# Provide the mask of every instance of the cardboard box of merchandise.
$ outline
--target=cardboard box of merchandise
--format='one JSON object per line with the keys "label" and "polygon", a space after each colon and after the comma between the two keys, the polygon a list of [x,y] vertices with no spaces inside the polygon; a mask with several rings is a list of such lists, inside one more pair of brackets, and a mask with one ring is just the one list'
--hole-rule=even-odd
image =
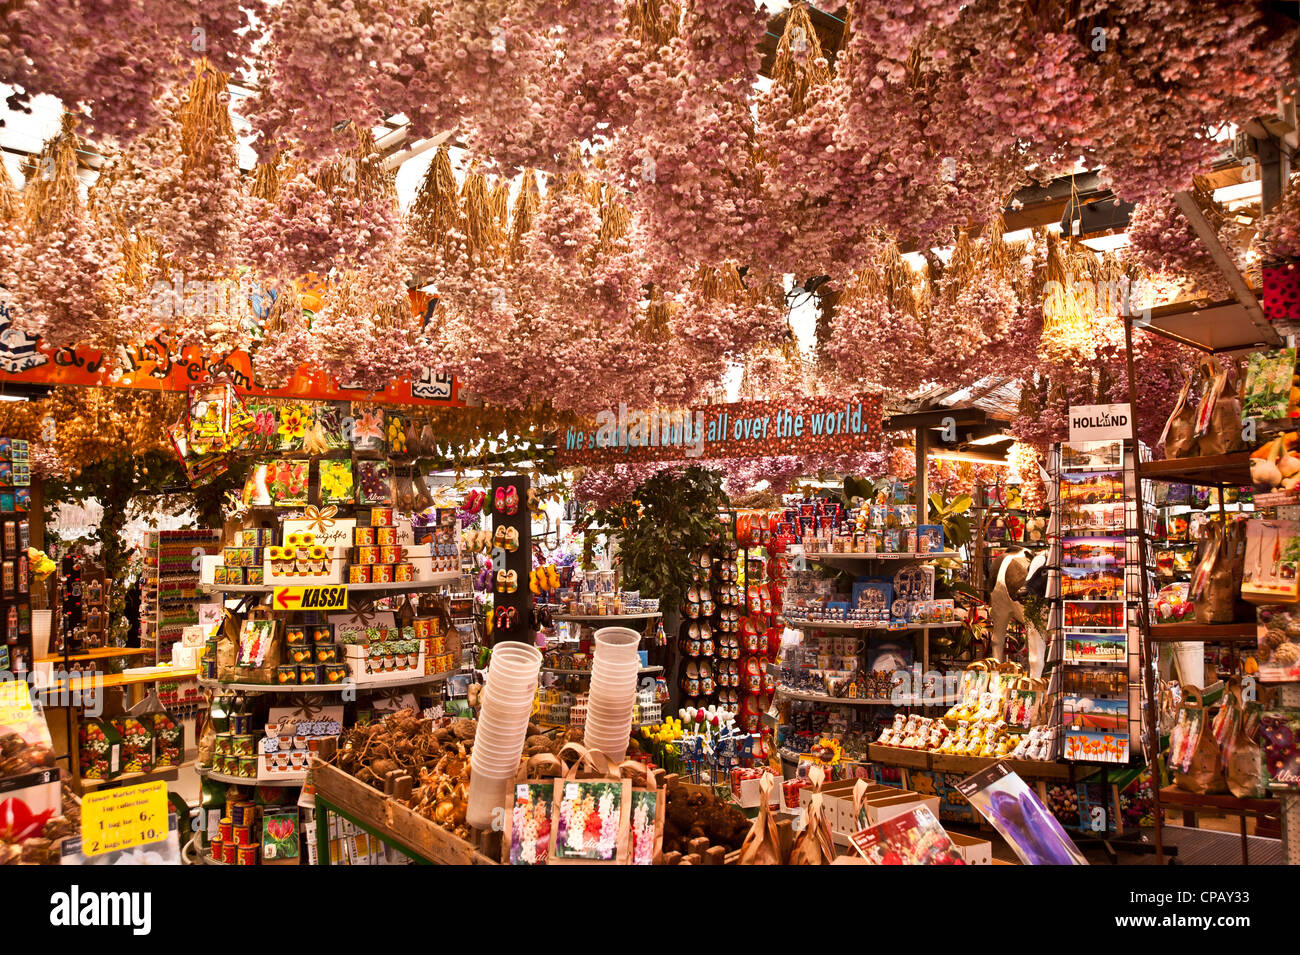
{"label": "cardboard box of merchandise", "polygon": [[[761,778],[743,778],[736,780],[737,785],[732,785],[733,793],[738,800],[741,807],[747,809],[760,807],[762,800],[762,793],[760,785]],[[780,789],[781,779],[775,778],[768,796],[769,808],[775,811],[780,809],[781,796]]]}
{"label": "cardboard box of merchandise", "polygon": [[[857,822],[854,812],[853,797],[857,780],[841,780],[822,787],[823,805],[833,832],[851,833],[862,827]],[[897,788],[869,782],[866,791],[867,801],[903,794],[907,791]],[[809,787],[799,791],[800,808],[806,809],[811,799],[813,790]]]}
{"label": "cardboard box of merchandise", "polygon": [[952,843],[954,851],[969,865],[992,865],[991,843],[986,840],[956,832],[948,832],[949,839]]}
{"label": "cardboard box of merchandise", "polygon": [[939,799],[910,792],[904,792],[896,796],[885,797],[878,800],[868,800],[866,807],[868,826],[874,826],[923,805],[929,808],[937,819],[939,810]]}
{"label": "cardboard box of merchandise", "polygon": [[353,681],[358,684],[379,684],[402,681],[425,674],[425,654],[421,649],[414,667],[366,673],[366,660],[364,655],[356,656],[353,651],[360,648],[346,647],[348,652],[344,661],[349,667]]}

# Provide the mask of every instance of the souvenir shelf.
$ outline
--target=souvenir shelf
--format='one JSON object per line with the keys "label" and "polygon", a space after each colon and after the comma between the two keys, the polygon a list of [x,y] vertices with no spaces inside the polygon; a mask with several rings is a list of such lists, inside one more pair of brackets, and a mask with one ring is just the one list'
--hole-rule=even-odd
{"label": "souvenir shelf", "polygon": [[[588,676],[593,672],[589,669],[569,669],[544,666],[540,668],[542,672],[565,676]],[[662,673],[664,668],[661,666],[649,666],[638,669],[638,675],[656,674]]]}
{"label": "souvenir shelf", "polygon": [[328,693],[348,691],[362,693],[398,687],[413,686],[440,682],[447,679],[453,671],[435,674],[422,674],[398,679],[370,682],[357,682],[351,679],[337,684],[269,684],[226,682],[203,678],[198,681],[201,687],[208,690],[264,694],[283,694]]}
{"label": "souvenir shelf", "polygon": [[640,622],[659,618],[663,615],[659,612],[639,613],[611,615],[556,614],[551,617],[555,622],[598,623],[606,622],[612,625],[630,622]]}
{"label": "souvenir shelf", "polygon": [[963,624],[959,621],[909,624],[897,626],[885,623],[841,621],[808,621],[786,619],[786,625],[791,628],[804,630],[892,632],[902,633],[910,631],[922,631],[960,628]]}
{"label": "souvenir shelf", "polygon": [[32,619],[28,587],[29,573],[27,551],[30,541],[30,526],[24,513],[2,513],[0,517],[0,628],[4,632],[0,643],[0,670],[17,672],[33,670],[32,650]]}
{"label": "souvenir shelf", "polygon": [[282,779],[250,777],[245,777],[221,773],[213,770],[200,768],[196,772],[201,778],[208,779],[225,784],[250,787],[255,786],[267,786],[289,788],[298,788],[305,785],[305,776]]}
{"label": "souvenir shelf", "polygon": [[220,529],[200,529],[196,530],[154,531],[146,534],[146,565],[141,593],[141,645],[154,648],[156,662],[163,663],[170,659],[170,645],[180,638],[184,628],[198,623],[198,602],[201,556],[220,554],[222,537]]}
{"label": "souvenir shelf", "polygon": [[1242,643],[1255,644],[1257,640],[1257,626],[1253,621],[1243,623],[1211,624],[1191,624],[1175,623],[1151,624],[1147,627],[1150,640],[1155,643],[1168,642],[1192,641]]}
{"label": "souvenir shelf", "polygon": [[[1179,307],[1152,310],[1150,320],[1128,315],[1125,324],[1131,439],[1136,443],[1141,402],[1137,392],[1133,334],[1135,326],[1193,347],[1207,354],[1229,351],[1246,351],[1281,343],[1279,335],[1255,309],[1246,308],[1253,294],[1246,288],[1242,301],[1231,301],[1189,312]],[[1210,625],[1153,623],[1152,572],[1145,508],[1136,509],[1141,607],[1138,623],[1141,642],[1141,677],[1144,700],[1144,748],[1155,776],[1161,771],[1156,762],[1161,750],[1155,678],[1158,644],[1183,640],[1231,643],[1253,643],[1257,640],[1255,622]],[[1220,487],[1243,487],[1252,484],[1249,450],[1225,454],[1136,462],[1138,481],[1156,481]],[[1157,865],[1177,851],[1164,846],[1163,830],[1166,793],[1161,786],[1153,786],[1154,841]],[[1284,843],[1300,844],[1300,835],[1293,831],[1300,818],[1295,801],[1281,813],[1284,830]],[[1234,803],[1244,812],[1251,801],[1230,796],[1198,797],[1186,794],[1178,803],[1185,805],[1199,799],[1219,801],[1213,808],[1224,809]],[[1263,506],[1257,496],[1256,507]]]}
{"label": "souvenir shelf", "polygon": [[[459,572],[450,572],[436,575],[427,580],[404,582],[382,583],[323,584],[319,586],[345,586],[349,592],[386,593],[401,593],[434,592],[445,589],[448,585],[459,581],[464,575]],[[206,593],[239,594],[273,594],[279,585],[269,584],[205,584],[200,585],[200,591]]]}

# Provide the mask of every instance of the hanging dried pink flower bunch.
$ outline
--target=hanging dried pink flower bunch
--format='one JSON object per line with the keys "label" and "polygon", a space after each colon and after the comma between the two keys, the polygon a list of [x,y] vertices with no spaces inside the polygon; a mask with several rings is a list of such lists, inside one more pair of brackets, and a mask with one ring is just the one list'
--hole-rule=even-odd
{"label": "hanging dried pink flower bunch", "polygon": [[9,108],[25,109],[36,94],[50,94],[85,117],[84,132],[98,139],[128,141],[153,127],[168,109],[162,99],[167,87],[185,79],[189,60],[205,58],[226,74],[243,68],[260,33],[253,27],[264,19],[268,5],[265,0],[11,0],[0,8],[0,84],[20,88],[9,96]]}
{"label": "hanging dried pink flower bunch", "polygon": [[1190,291],[1216,299],[1226,296],[1230,292],[1222,273],[1209,254],[1200,238],[1172,198],[1168,194],[1136,204],[1130,217],[1128,234],[1130,239],[1129,254],[1138,265],[1154,273],[1162,273],[1180,282]]}
{"label": "hanging dried pink flower bunch", "polygon": [[97,344],[97,330],[111,324],[122,299],[117,279],[121,255],[112,236],[103,234],[88,215],[78,190],[76,118],[65,115],[61,132],[48,142],[28,169],[27,183],[14,222],[0,234],[0,287],[7,288],[13,326],[19,333],[42,338],[48,346],[68,346],[84,343]]}
{"label": "hanging dried pink flower bunch", "polygon": [[1259,221],[1259,241],[1263,255],[1268,260],[1300,259],[1300,176],[1295,176],[1292,180],[1280,203]]}

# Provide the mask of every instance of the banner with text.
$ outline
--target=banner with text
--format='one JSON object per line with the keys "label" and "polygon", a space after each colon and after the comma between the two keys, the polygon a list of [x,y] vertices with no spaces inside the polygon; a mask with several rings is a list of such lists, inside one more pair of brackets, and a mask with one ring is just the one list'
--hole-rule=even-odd
{"label": "banner with text", "polygon": [[819,397],[781,401],[744,401],[677,411],[627,409],[626,405],[598,413],[588,427],[569,427],[558,435],[557,463],[563,466],[582,466],[683,459],[843,453],[876,450],[880,446],[882,404],[880,395],[861,395],[846,399]]}

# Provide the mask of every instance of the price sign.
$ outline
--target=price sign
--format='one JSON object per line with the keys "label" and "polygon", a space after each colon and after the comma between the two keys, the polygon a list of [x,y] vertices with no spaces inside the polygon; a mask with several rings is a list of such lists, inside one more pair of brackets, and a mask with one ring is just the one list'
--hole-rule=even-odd
{"label": "price sign", "polygon": [[33,718],[34,710],[29,685],[24,681],[0,682],[0,724],[7,725],[19,724]]}
{"label": "price sign", "polygon": [[90,793],[83,798],[81,830],[83,854],[91,856],[147,845],[167,838],[169,806],[166,783],[159,781]]}

